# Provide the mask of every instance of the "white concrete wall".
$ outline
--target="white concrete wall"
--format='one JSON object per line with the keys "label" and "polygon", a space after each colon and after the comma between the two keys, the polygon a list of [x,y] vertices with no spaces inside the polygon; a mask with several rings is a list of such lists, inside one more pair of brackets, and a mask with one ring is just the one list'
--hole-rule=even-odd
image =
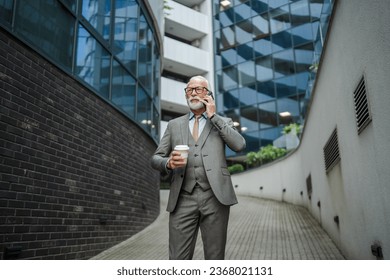
{"label": "white concrete wall", "polygon": [[206,14],[197,12],[192,9],[178,3],[174,1],[169,1],[168,5],[172,8],[168,13],[167,17],[172,20],[190,28],[206,34],[208,32],[210,21]]}
{"label": "white concrete wall", "polygon": [[165,102],[174,103],[178,106],[180,106],[184,109],[179,110],[175,110],[180,112],[184,110],[188,111],[188,106],[186,100],[184,89],[187,85],[184,83],[162,77],[161,80],[161,99]]}
{"label": "white concrete wall", "polygon": [[168,122],[164,121],[161,121],[160,126],[160,132],[161,130],[160,137],[160,141],[162,137],[163,137],[164,133],[167,128]]}
{"label": "white concrete wall", "polygon": [[164,51],[165,59],[173,61],[179,63],[177,64],[189,65],[193,68],[197,68],[199,72],[207,72],[208,68],[212,62],[209,58],[208,52],[206,51],[192,46],[175,40],[165,36],[164,41]]}
{"label": "white concrete wall", "polygon": [[[336,4],[333,21],[323,55],[313,95],[311,107],[299,148],[292,154],[285,158],[267,166],[233,176],[233,183],[238,186],[235,192],[284,201],[305,206],[315,216],[348,259],[375,259],[371,252],[371,245],[377,242],[382,247],[384,259],[390,259],[390,174],[389,170],[390,158],[390,119],[388,114],[390,106],[390,30],[388,20],[390,9],[389,1],[385,0],[368,1],[362,0],[353,1],[339,0]],[[358,136],[355,115],[353,93],[363,74],[365,77],[373,122]],[[337,128],[341,161],[326,175],[323,153],[323,148],[336,126]],[[306,177],[311,174],[313,190],[311,200],[308,199],[306,188]],[[334,221],[334,216],[339,216],[340,222],[338,226]]]}

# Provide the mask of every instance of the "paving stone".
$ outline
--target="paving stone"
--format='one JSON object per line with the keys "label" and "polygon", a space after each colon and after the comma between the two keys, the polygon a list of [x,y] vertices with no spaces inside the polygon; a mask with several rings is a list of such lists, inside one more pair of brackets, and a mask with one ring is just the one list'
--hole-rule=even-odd
{"label": "paving stone", "polygon": [[[281,202],[251,197],[239,196],[239,203],[231,208],[228,232],[228,238],[226,252],[226,259],[248,260],[339,260],[344,258],[336,246],[319,224],[304,207]],[[168,214],[165,210],[168,196],[168,190],[161,190],[161,214],[150,226],[127,240],[99,254],[91,259],[132,260],[161,260],[168,259]],[[199,233],[193,259],[203,260],[203,251],[201,238]]]}

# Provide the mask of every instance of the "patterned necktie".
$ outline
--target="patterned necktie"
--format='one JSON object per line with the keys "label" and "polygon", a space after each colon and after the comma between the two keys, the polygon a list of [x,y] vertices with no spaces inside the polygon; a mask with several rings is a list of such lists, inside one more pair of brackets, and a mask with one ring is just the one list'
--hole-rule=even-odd
{"label": "patterned necktie", "polygon": [[198,137],[199,129],[199,120],[201,116],[195,116],[195,120],[193,128],[193,130],[192,134],[195,141],[195,142],[197,141],[199,136]]}

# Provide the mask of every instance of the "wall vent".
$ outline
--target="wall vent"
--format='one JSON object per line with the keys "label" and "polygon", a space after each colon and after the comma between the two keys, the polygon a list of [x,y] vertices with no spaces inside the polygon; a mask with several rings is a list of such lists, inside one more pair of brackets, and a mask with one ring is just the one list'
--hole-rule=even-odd
{"label": "wall vent", "polygon": [[332,133],[329,139],[323,149],[324,155],[325,165],[325,169],[327,173],[340,161],[340,156],[339,149],[337,131],[337,127]]}
{"label": "wall vent", "polygon": [[372,120],[367,97],[367,93],[365,83],[364,76],[363,76],[354,92],[354,101],[356,118],[357,124],[358,134],[360,134],[371,121]]}

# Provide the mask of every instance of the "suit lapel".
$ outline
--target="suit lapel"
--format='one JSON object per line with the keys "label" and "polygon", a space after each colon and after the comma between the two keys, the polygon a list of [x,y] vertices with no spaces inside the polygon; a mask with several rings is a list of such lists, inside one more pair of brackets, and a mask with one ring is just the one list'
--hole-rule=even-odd
{"label": "suit lapel", "polygon": [[198,138],[198,143],[202,148],[204,144],[206,139],[207,139],[213,126],[212,125],[210,121],[211,120],[206,119],[206,123],[204,128],[201,134],[199,140]]}
{"label": "suit lapel", "polygon": [[190,134],[189,133],[189,113],[185,115],[182,120],[180,126],[181,140],[183,144],[187,144],[187,146],[189,142],[189,138],[188,138]]}

